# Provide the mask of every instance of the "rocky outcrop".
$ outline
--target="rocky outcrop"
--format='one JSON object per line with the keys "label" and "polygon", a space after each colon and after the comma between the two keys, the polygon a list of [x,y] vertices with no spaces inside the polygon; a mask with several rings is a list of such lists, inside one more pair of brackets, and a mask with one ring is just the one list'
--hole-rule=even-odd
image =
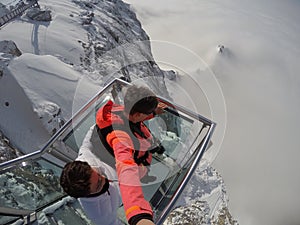
{"label": "rocky outcrop", "polygon": [[164,225],[187,225],[185,224],[194,225],[204,224],[211,225],[238,225],[238,223],[232,216],[229,211],[228,206],[228,199],[226,190],[225,185],[223,179],[219,173],[212,167],[208,165],[202,164],[201,167],[205,169],[197,168],[192,178],[185,189],[182,195],[184,198],[179,202],[177,207],[172,211],[164,223]]}
{"label": "rocky outcrop", "polygon": [[[148,77],[150,81],[149,84],[153,88],[162,96],[169,96],[166,92],[161,90],[166,90],[163,78],[166,76],[174,78],[174,73],[161,70],[154,60],[151,51],[150,41],[148,36],[128,4],[118,0],[110,1],[101,0],[92,2],[90,1],[81,1],[73,0],[82,10],[78,16],[84,28],[87,32],[88,40],[79,42],[84,50],[84,55],[81,56],[81,67],[88,71],[87,75],[95,82],[101,83],[111,77],[119,77],[123,76],[130,80],[138,79],[144,77]],[[159,83],[150,77],[162,77]],[[71,17],[77,17],[73,13]]]}
{"label": "rocky outcrop", "polygon": [[42,10],[39,8],[31,8],[26,11],[26,16],[31,19],[33,20],[40,21],[48,22],[52,20],[51,11],[49,10]]}
{"label": "rocky outcrop", "polygon": [[17,46],[13,41],[9,40],[3,40],[5,41],[0,41],[0,52],[2,53],[6,53],[14,56],[18,56],[22,55],[22,53],[18,48]]}
{"label": "rocky outcrop", "polygon": [[13,159],[21,155],[21,152],[11,146],[9,139],[3,135],[1,131],[0,132],[0,163]]}

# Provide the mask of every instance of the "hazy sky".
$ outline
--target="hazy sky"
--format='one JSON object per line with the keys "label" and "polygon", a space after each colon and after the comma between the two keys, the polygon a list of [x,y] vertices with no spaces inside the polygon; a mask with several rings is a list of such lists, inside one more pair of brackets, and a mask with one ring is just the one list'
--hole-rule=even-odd
{"label": "hazy sky", "polygon": [[[298,197],[300,188],[299,164],[300,148],[299,127],[300,104],[300,66],[299,62],[300,54],[300,2],[295,0],[280,1],[276,0],[239,1],[221,0],[210,1],[206,0],[150,0],[146,1],[128,0],[126,2],[131,3],[151,40],[165,41],[179,49],[184,49],[197,55],[205,61],[214,74],[218,81],[225,99],[226,113],[226,121],[216,121],[220,125],[216,129],[223,129],[222,125],[226,125],[224,140],[219,149],[219,153],[213,164],[224,178],[229,198],[229,207],[234,218],[238,220],[240,225],[300,225],[300,198]],[[153,53],[158,62],[162,58],[166,61],[166,53],[164,48],[153,45]],[[178,57],[178,61],[187,61],[177,67],[180,69],[188,64],[188,60],[178,51],[168,55],[171,59]],[[226,46],[223,54],[218,54],[217,49],[218,44]],[[191,95],[196,95],[195,90],[188,89]],[[196,72],[197,68],[191,63],[190,68]],[[214,99],[207,99],[213,105]],[[200,88],[204,83],[199,83]]]}

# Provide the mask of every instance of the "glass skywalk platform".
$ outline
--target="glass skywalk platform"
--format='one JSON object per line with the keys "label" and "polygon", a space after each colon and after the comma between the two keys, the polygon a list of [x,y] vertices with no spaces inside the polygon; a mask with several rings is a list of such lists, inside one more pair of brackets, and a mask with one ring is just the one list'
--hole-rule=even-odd
{"label": "glass skywalk platform", "polygon": [[[59,177],[65,163],[75,159],[84,138],[89,130],[95,123],[95,116],[98,109],[110,100],[122,105],[124,90],[131,84],[119,79],[115,79],[107,85],[72,117],[40,150],[0,164],[0,224],[37,224],[38,220],[47,218],[49,224],[64,224],[89,224],[86,219],[77,201],[67,196],[62,190],[59,184]],[[154,154],[152,163],[150,167],[150,174],[156,177],[155,181],[146,184],[142,184],[145,197],[151,203],[155,215],[154,220],[157,225],[161,225],[172,209],[201,159],[205,151],[209,146],[211,137],[215,127],[215,122],[159,96],[160,101],[165,103],[168,107],[164,113],[148,121],[147,125],[155,137],[159,139],[166,150],[163,155]],[[113,167],[115,166],[114,159],[103,146],[96,131],[92,132],[93,152],[100,159]],[[124,220],[122,211],[120,207],[120,217]]]}

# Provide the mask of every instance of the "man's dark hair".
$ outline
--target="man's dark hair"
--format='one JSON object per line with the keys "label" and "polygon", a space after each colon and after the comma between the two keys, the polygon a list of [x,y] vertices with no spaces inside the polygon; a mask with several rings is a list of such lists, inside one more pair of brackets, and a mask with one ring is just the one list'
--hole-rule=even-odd
{"label": "man's dark hair", "polygon": [[147,114],[149,114],[154,111],[155,108],[157,107],[158,103],[157,97],[155,95],[151,90],[144,86],[140,86],[132,85],[127,90],[124,98],[124,102],[125,112],[131,115],[132,115],[137,112]]}
{"label": "man's dark hair", "polygon": [[79,161],[74,161],[66,164],[64,167],[60,177],[60,184],[65,192],[72,197],[79,198],[81,197],[85,197],[90,194],[90,180],[92,172],[92,168],[91,167],[87,162]]}

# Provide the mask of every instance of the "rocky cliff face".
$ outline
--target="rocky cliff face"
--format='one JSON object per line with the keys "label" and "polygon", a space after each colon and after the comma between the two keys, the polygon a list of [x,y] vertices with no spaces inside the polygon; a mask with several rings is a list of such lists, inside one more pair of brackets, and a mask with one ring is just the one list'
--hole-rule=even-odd
{"label": "rocky cliff face", "polygon": [[87,41],[79,41],[85,53],[80,56],[80,67],[86,71],[88,76],[95,82],[101,83],[111,76],[116,77],[124,76],[129,81],[145,77],[149,77],[151,82],[150,86],[163,96],[169,95],[162,90],[166,90],[163,79],[156,81],[150,77],[159,77],[163,78],[168,72],[162,71],[158,66],[154,60],[151,52],[151,48],[148,36],[142,28],[140,23],[137,19],[135,14],[131,11],[129,5],[121,1],[116,0],[112,1],[73,1],[81,10],[80,14],[71,14],[72,17],[78,17],[83,27],[87,33]]}
{"label": "rocky cliff face", "polygon": [[197,168],[195,173],[185,189],[181,198],[178,203],[178,207],[173,210],[163,225],[186,225],[184,224],[195,225],[203,224],[210,225],[238,225],[238,221],[233,218],[228,208],[228,201],[225,185],[221,176],[215,169],[210,166],[205,165],[205,161],[200,164],[202,165]]}

